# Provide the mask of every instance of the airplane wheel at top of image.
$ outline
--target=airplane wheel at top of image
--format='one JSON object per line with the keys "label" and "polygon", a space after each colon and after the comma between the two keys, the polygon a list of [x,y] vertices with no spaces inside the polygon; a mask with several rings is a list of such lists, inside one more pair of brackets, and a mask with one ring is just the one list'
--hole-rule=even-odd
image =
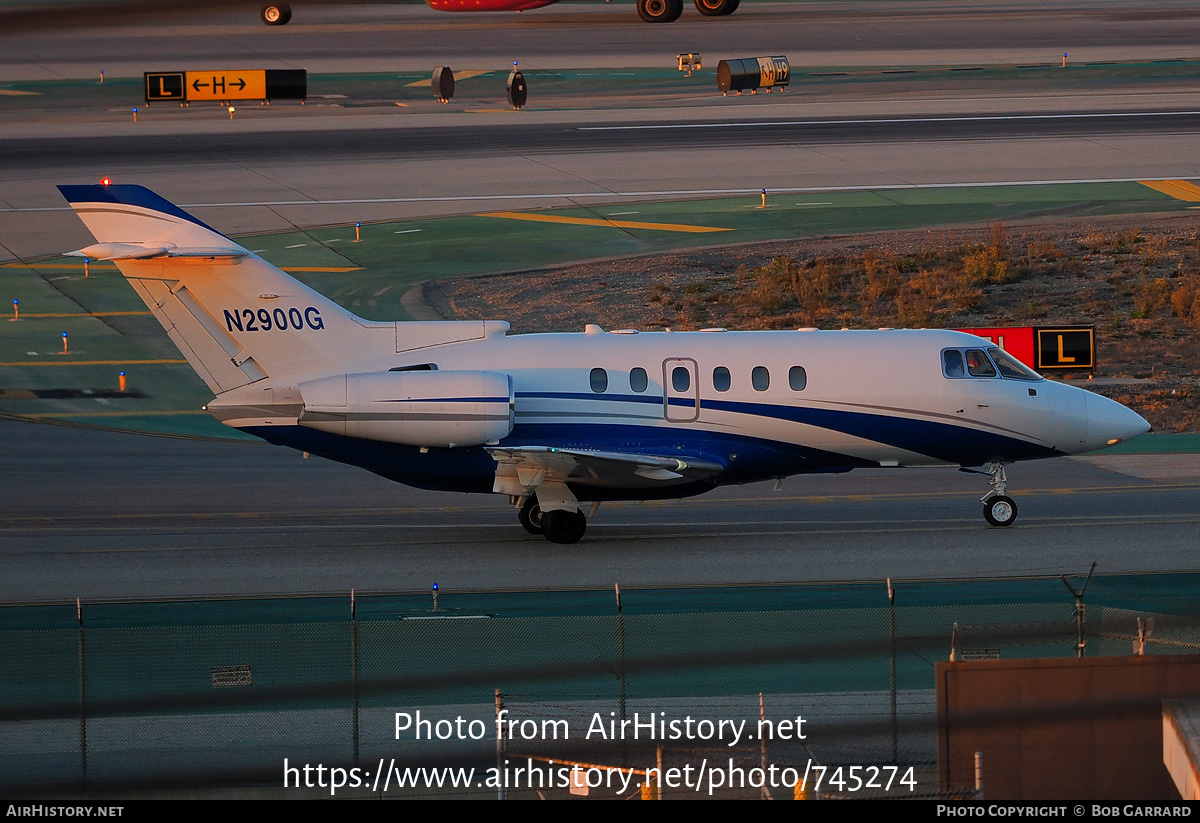
{"label": "airplane wheel at top of image", "polygon": [[552,542],[562,544],[572,544],[578,542],[586,531],[586,516],[580,511],[554,510],[543,513],[541,520],[541,530],[545,537]]}
{"label": "airplane wheel at top of image", "polygon": [[1006,527],[1012,525],[1017,520],[1017,506],[1011,498],[1003,495],[999,495],[990,498],[984,502],[984,516],[989,525],[996,527]]}
{"label": "airplane wheel at top of image", "polygon": [[283,4],[267,4],[262,7],[260,14],[263,23],[270,26],[280,26],[285,25],[290,21],[292,14],[290,6]]}
{"label": "airplane wheel at top of image", "polygon": [[702,15],[711,17],[731,15],[738,7],[741,0],[694,0],[696,8]]}
{"label": "airplane wheel at top of image", "polygon": [[638,14],[644,21],[652,23],[667,23],[675,21],[681,16],[683,7],[683,0],[638,0]]}

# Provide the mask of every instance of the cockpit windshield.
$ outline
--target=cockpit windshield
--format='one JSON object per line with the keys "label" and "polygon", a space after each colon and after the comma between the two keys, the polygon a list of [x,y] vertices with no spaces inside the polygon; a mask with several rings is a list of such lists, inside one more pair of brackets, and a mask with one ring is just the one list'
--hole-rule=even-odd
{"label": "cockpit windshield", "polygon": [[980,348],[960,349],[943,349],[942,354],[942,368],[944,376],[948,378],[991,378],[1000,377],[1025,381],[1040,381],[1046,379],[999,347],[991,346],[985,350]]}
{"label": "cockpit windshield", "polygon": [[968,374],[972,377],[992,377],[996,376],[996,370],[983,351],[979,349],[967,349],[965,353]]}
{"label": "cockpit windshield", "polygon": [[992,347],[987,350],[1000,373],[1003,377],[1022,380],[1037,381],[1043,380],[1043,377],[1000,348]]}

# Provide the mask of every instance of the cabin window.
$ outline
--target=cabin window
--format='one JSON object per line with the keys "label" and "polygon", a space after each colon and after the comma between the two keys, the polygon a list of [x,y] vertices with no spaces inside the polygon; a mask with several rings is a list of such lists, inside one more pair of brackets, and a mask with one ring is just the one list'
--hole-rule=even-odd
{"label": "cabin window", "polygon": [[987,349],[1001,375],[1006,378],[1034,381],[1041,381],[1043,377],[1008,353],[997,347]]}
{"label": "cabin window", "polygon": [[606,392],[608,385],[608,377],[606,371],[601,368],[593,368],[590,373],[590,383],[592,391],[598,393]]}
{"label": "cabin window", "polygon": [[687,392],[690,388],[690,372],[686,367],[678,366],[672,370],[672,387],[677,392]]}
{"label": "cabin window", "polygon": [[769,388],[770,380],[769,371],[767,367],[763,366],[756,366],[752,371],[752,386],[757,391],[765,391]]}
{"label": "cabin window", "polygon": [[646,391],[648,384],[647,372],[643,368],[637,367],[631,370],[629,377],[631,390],[640,393]]}
{"label": "cabin window", "polygon": [[965,357],[968,374],[973,377],[996,377],[996,372],[995,368],[987,357],[983,350],[975,349],[971,349],[965,351]]}
{"label": "cabin window", "polygon": [[794,366],[789,369],[789,382],[790,388],[794,391],[802,391],[806,388],[807,382],[806,370],[801,366]]}
{"label": "cabin window", "polygon": [[943,365],[944,375],[949,378],[959,378],[965,376],[965,369],[962,354],[959,350],[948,349],[943,351]]}
{"label": "cabin window", "polygon": [[722,366],[714,368],[713,375],[713,383],[715,391],[726,392],[731,388],[731,377],[728,368]]}

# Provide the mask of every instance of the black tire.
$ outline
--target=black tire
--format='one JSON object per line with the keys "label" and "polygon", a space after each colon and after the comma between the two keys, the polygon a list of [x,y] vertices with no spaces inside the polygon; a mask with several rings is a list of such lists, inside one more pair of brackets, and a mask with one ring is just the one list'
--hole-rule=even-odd
{"label": "black tire", "polygon": [[1009,527],[1017,520],[1017,507],[1014,501],[1009,497],[1000,495],[988,499],[984,504],[984,516],[989,525],[996,527]]}
{"label": "black tire", "polygon": [[732,11],[731,6],[735,8],[738,0],[693,0],[698,11],[704,16],[712,17],[729,15]]}
{"label": "black tire", "polygon": [[577,543],[582,537],[586,530],[586,516],[580,511],[556,510],[545,512],[542,517],[541,525],[544,536],[552,542],[560,544],[570,544]]}
{"label": "black tire", "polygon": [[677,20],[682,13],[683,0],[638,0],[638,14],[645,22],[654,23],[668,23]]}
{"label": "black tire", "polygon": [[529,533],[533,535],[541,535],[543,531],[541,524],[543,516],[535,498],[531,496],[526,501],[522,507],[518,512],[518,519],[523,528]]}
{"label": "black tire", "polygon": [[262,7],[260,14],[261,19],[264,24],[271,26],[280,26],[285,25],[290,21],[292,14],[290,6],[283,4],[267,4]]}
{"label": "black tire", "polygon": [[727,16],[733,13],[737,10],[740,5],[740,0],[729,0],[726,9],[723,14]]}

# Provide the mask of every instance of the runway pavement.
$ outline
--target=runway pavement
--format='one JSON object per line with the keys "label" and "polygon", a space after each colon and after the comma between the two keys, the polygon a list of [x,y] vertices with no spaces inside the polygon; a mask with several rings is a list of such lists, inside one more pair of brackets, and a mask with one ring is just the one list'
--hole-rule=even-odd
{"label": "runway pavement", "polygon": [[141,75],[148,62],[195,61],[191,68],[211,67],[232,57],[268,68],[293,67],[319,71],[426,70],[439,62],[471,69],[518,59],[531,68],[649,65],[647,56],[670,65],[679,51],[698,51],[714,58],[786,53],[807,65],[884,65],[907,62],[926,64],[1058,60],[1065,51],[1074,59],[1164,59],[1193,53],[1200,36],[1200,17],[1193,3],[1180,0],[1147,4],[1130,0],[1052,0],[1035,4],[1006,2],[746,2],[729,18],[704,18],[687,2],[682,19],[666,26],[641,23],[631,0],[612,3],[567,3],[523,13],[449,14],[410,4],[295,4],[293,21],[285,27],[269,28],[258,22],[258,3],[219,3],[197,15],[147,9],[68,30],[64,15],[48,14],[5,27],[11,34],[0,37],[0,80],[92,76],[102,68],[112,77]]}
{"label": "runway pavement", "polygon": [[[791,479],[779,493],[755,485],[678,503],[605,505],[578,546],[563,548],[523,534],[503,500],[420,493],[352,469],[262,445],[166,439],[0,422],[0,600],[151,597],[362,589],[509,588],[723,583],[1083,572],[1094,559],[1107,571],[1195,568],[1200,468],[1188,459],[1168,478],[1146,479],[1075,459],[1019,466],[1009,472],[1022,520],[1010,531],[985,528],[977,499],[987,487],[982,477],[939,471],[874,471]],[[60,111],[0,125],[0,257],[52,254],[90,242],[52,184],[113,178],[146,184],[183,203],[266,204],[222,207],[220,225],[231,232],[568,203],[579,193],[619,198],[739,188],[1200,177],[1195,115],[1114,118],[1103,127],[1065,120],[871,125],[843,121],[950,111],[1191,111],[1194,91],[1101,100],[1074,92],[998,103],[992,96],[950,101],[890,95],[805,112],[842,125],[689,131],[702,139],[635,131],[571,134],[566,128],[582,116],[531,112],[520,132],[503,125],[510,113],[403,119],[400,110],[352,116],[344,109],[219,125],[211,113],[150,128],[131,141],[131,126],[101,113],[66,128]],[[324,7],[275,31],[226,8],[207,20],[123,24],[103,32],[45,28],[0,34],[0,81],[137,75],[169,60],[197,67],[233,60],[243,67],[307,66],[312,71],[382,71],[522,60],[529,66],[611,66],[670,61],[677,51],[795,53],[803,66],[1043,62],[1065,50],[1085,61],[1195,57],[1200,14],[1186,3],[1053,2],[1030,9],[1011,3],[758,4],[748,0],[733,18],[704,22],[690,9],[676,26],[645,26],[628,7],[584,5],[496,17],[455,17],[412,6]],[[755,119],[794,119],[793,110],[759,98],[741,108]],[[706,119],[713,108],[702,102],[686,114],[642,114],[677,126]],[[582,117],[593,124],[625,125],[610,112]]]}
{"label": "runway pavement", "polygon": [[[1200,176],[1196,117],[1200,90],[1177,80],[1165,86],[1153,72],[1132,86],[1040,84],[978,89],[967,72],[954,84],[932,88],[898,80],[876,88],[725,99],[709,88],[693,100],[627,110],[577,91],[561,108],[506,113],[494,100],[479,111],[438,112],[422,106],[348,108],[333,99],[305,108],[241,111],[233,122],[218,108],[153,112],[134,125],[127,106],[74,109],[22,95],[0,98],[0,260],[50,255],[84,244],[87,238],[54,189],[55,183],[112,179],[149,185],[179,203],[263,203],[196,212],[233,233],[488,210],[571,204],[581,194],[593,203],[687,192],[1010,181],[1186,178]],[[527,69],[644,65],[670,67],[677,52],[702,48],[708,62],[748,51],[789,54],[799,72],[819,66],[984,66],[1055,65],[1063,49],[1080,61],[1195,59],[1200,17],[1189,3],[1160,3],[1152,13],[1136,2],[1057,2],[1043,4],[875,3],[748,3],[729,19],[702,20],[691,10],[677,25],[649,26],[636,21],[631,5],[570,4],[518,15],[450,15],[411,5],[300,6],[291,25],[272,30],[226,6],[206,18],[134,20],[98,29],[43,28],[0,34],[0,83],[18,80],[136,76],[147,70],[235,63],[242,67],[306,66],[310,71],[427,71],[435,63],[506,70],[516,50]],[[803,124],[730,127],[730,123],[803,120]],[[1034,113],[1052,118],[1003,120],[994,116]],[[1062,117],[1081,112],[1106,114],[1101,118]]]}
{"label": "runway pavement", "polygon": [[562,547],[524,533],[504,498],[423,492],[394,484],[361,471],[271,446],[141,436],[0,421],[0,450],[7,468],[0,476],[0,601],[124,598],[364,590],[427,591],[433,582],[452,590],[682,585],[1082,573],[1094,559],[1104,572],[1196,569],[1195,535],[1200,527],[1200,455],[1180,456],[1172,473],[1150,480],[1104,467],[1131,469],[1129,458],[1063,459],[1018,465],[1008,471],[1021,520],[1008,530],[986,528],[977,499],[986,491],[986,478],[947,470],[872,470],[789,479],[778,493],[769,484],[724,489],[690,500],[649,504],[604,504],[580,545]]}
{"label": "runway pavement", "polygon": [[601,145],[584,152],[513,148],[503,153],[484,147],[436,155],[372,150],[370,140],[344,134],[345,143],[364,146],[362,153],[337,151],[338,133],[318,133],[314,143],[328,147],[328,153],[264,154],[255,147],[208,152],[200,148],[189,157],[174,153],[154,160],[112,159],[89,152],[65,156],[54,168],[2,167],[0,175],[5,210],[0,212],[0,253],[6,260],[58,254],[91,242],[76,218],[64,206],[54,185],[103,178],[148,185],[179,204],[226,204],[194,209],[197,216],[232,233],[279,231],[296,227],[400,219],[440,214],[606,202],[722,192],[854,186],[880,186],[1049,181],[1180,179],[1200,177],[1200,144],[1194,133],[1078,134],[1071,136],[996,137],[895,139],[882,127],[878,141],[754,141],[741,148],[689,145],[686,135],[660,138],[659,146],[618,152]]}

